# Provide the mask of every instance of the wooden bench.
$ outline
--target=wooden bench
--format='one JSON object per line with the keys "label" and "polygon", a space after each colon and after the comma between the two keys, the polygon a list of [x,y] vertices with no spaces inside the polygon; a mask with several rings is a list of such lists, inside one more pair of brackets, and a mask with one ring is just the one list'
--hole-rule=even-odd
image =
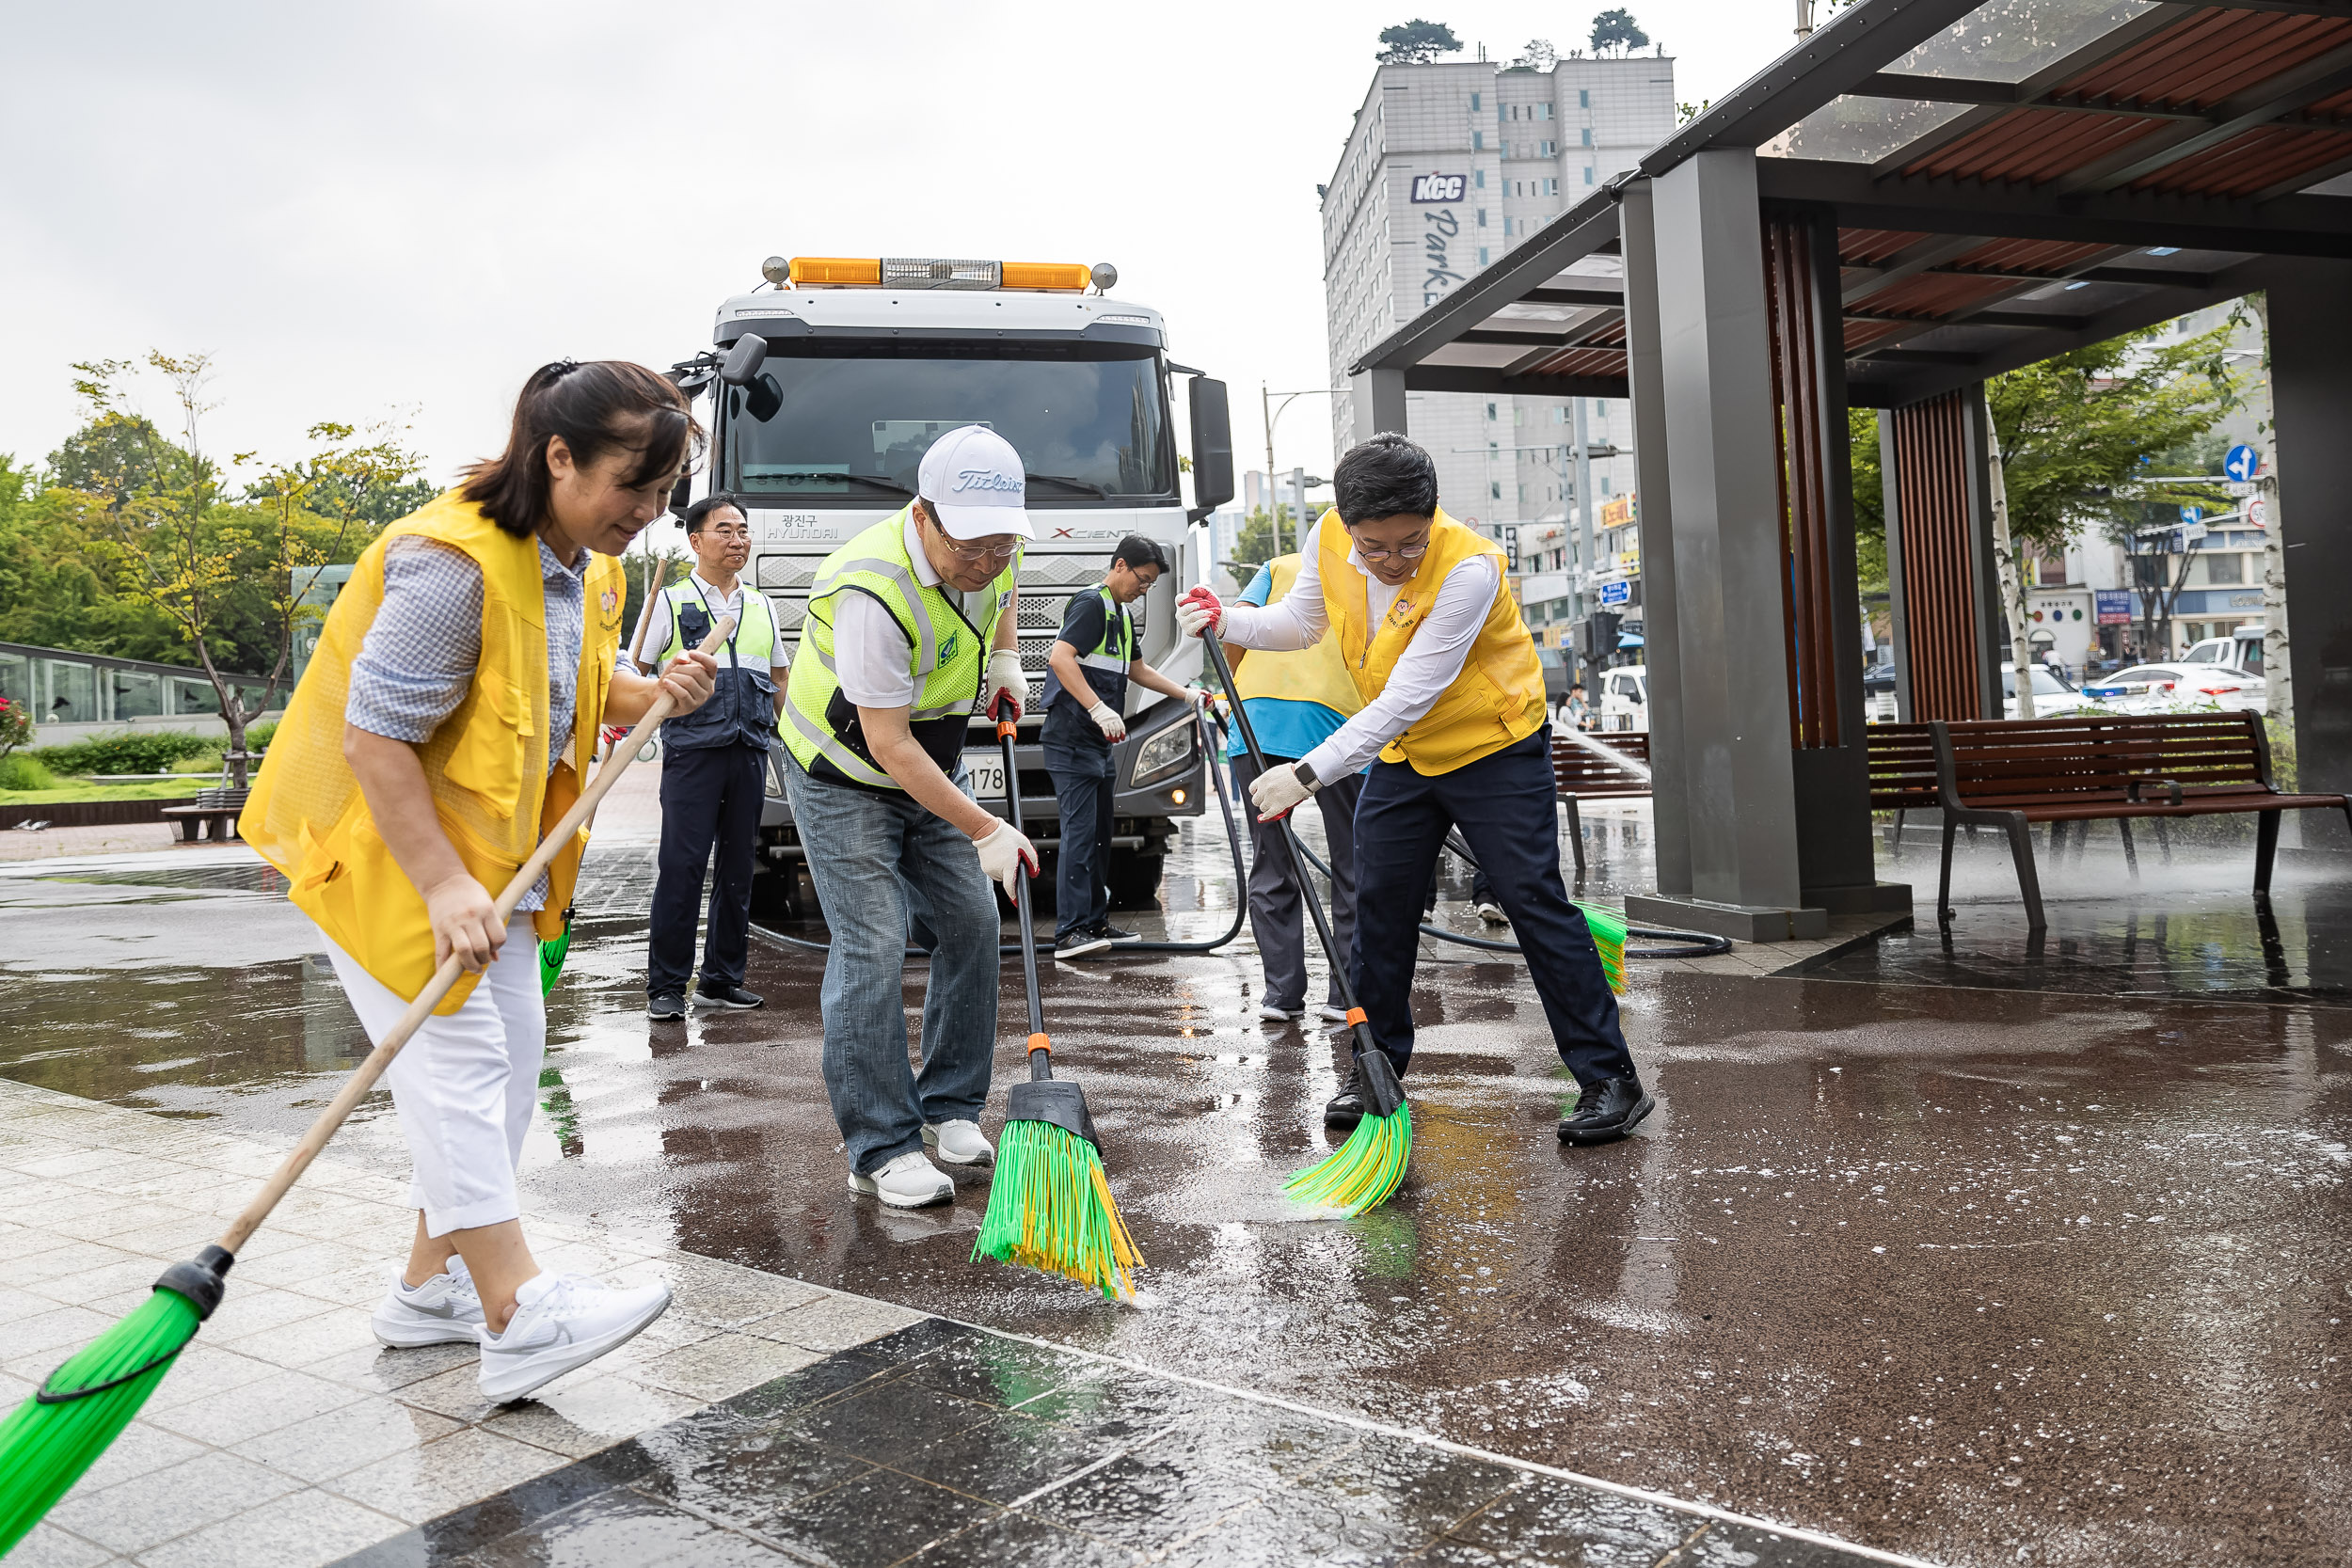
{"label": "wooden bench", "polygon": [[1996,826],[2008,833],[2031,930],[2047,927],[2029,835],[2030,824],[2118,820],[2128,863],[2137,876],[2137,859],[2128,830],[2131,820],[2248,813],[2259,815],[2253,892],[2266,900],[2283,810],[2342,810],[2352,827],[2352,800],[2340,794],[2285,794],[2274,787],[2262,715],[2236,712],[2120,717],[2067,716],[2043,721],[1932,721],[1938,802],[1944,814],[1938,922],[1950,922],[1949,882],[1954,836],[1961,827]]}
{"label": "wooden bench", "polygon": [[215,788],[199,791],[191,804],[163,807],[161,816],[176,826],[178,845],[230,842],[237,839],[236,823],[248,793],[246,789]]}
{"label": "wooden bench", "polygon": [[1933,736],[1930,723],[1877,723],[1866,727],[1865,741],[1871,812],[1893,812],[1888,835],[1889,858],[1899,858],[1901,835],[1906,816],[1910,811],[1936,809],[1940,804]]}
{"label": "wooden bench", "polygon": [[1554,731],[1549,744],[1557,800],[1567,808],[1575,870],[1581,877],[1587,868],[1581,835],[1578,799],[1645,799],[1650,796],[1649,735],[1647,731],[1582,732],[1591,745]]}

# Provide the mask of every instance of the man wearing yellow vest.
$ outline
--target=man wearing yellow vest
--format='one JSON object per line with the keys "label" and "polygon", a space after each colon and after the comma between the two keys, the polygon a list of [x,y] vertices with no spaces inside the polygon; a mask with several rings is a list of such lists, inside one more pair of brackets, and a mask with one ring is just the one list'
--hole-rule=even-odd
{"label": "man wearing yellow vest", "polygon": [[[1560,1053],[1581,1090],[1574,1113],[1558,1126],[1562,1141],[1591,1144],[1624,1136],[1652,1109],[1637,1077],[1590,931],[1562,884],[1542,669],[1504,576],[1502,549],[1439,510],[1435,465],[1423,450],[1400,435],[1383,433],[1349,451],[1334,470],[1335,504],[1303,541],[1304,563],[1288,594],[1263,610],[1223,606],[1207,588],[1194,589],[1178,607],[1184,630],[1216,633],[1243,648],[1298,650],[1332,635],[1364,706],[1334,735],[1291,766],[1269,768],[1250,787],[1263,820],[1275,820],[1377,755],[1361,792],[1355,821],[1358,882],[1357,934],[1348,975],[1375,1038],[1403,1074],[1415,1038],[1409,1002],[1422,898],[1449,828],[1459,828],[1515,927]],[[1326,1108],[1327,1125],[1353,1126],[1363,1110],[1354,1075]]]}
{"label": "man wearing yellow vest", "polygon": [[691,654],[657,681],[616,668],[624,582],[617,557],[660,511],[700,440],[683,400],[667,379],[633,363],[564,361],[541,368],[523,387],[504,455],[474,467],[466,484],[395,524],[359,557],[285,715],[239,825],[248,843],[290,879],[290,898],[319,924],[346,996],[371,1038],[380,1038],[453,953],[469,973],[394,1058],[386,1075],[414,1168],[411,1200],[421,1212],[407,1266],[373,1314],[375,1336],[385,1344],[479,1343],[482,1395],[509,1402],[624,1343],[667,1308],[666,1287],[609,1288],[587,1275],[543,1273],[522,1234],[515,1172],[538,1096],[546,1024],[535,938],[559,935],[587,835],[565,845],[507,926],[496,920],[494,900],[580,790],[601,721],[634,723],[664,689],[690,711],[712,692],[712,660]]}
{"label": "man wearing yellow vest", "polygon": [[[1038,860],[1026,837],[979,806],[960,784],[968,719],[1009,697],[1018,709],[1029,696],[1017,648],[1016,558],[1029,533],[1023,460],[1007,440],[981,425],[944,433],[923,456],[915,501],[851,539],[818,567],[780,723],[786,788],[831,940],[822,989],[823,1074],[850,1164],[850,1190],[903,1209],[950,1201],[954,1184],[926,1158],[927,1146],[952,1165],[990,1163],[994,1153],[977,1124],[990,1088],[997,1011],[1001,925],[991,879],[1012,893]],[[911,938],[930,953],[918,1075],[910,1065],[902,996],[905,946]]]}
{"label": "man wearing yellow vest", "polygon": [[[1298,652],[1232,650],[1229,656],[1243,704],[1269,767],[1287,767],[1332,737],[1363,705],[1334,639],[1327,638]],[[1252,825],[1252,857],[1248,888],[1248,914],[1266,979],[1259,1018],[1271,1023],[1296,1021],[1306,1010],[1302,883],[1275,821],[1258,821]],[[1353,821],[1363,779],[1351,770],[1316,791],[1331,869],[1331,924],[1343,960],[1354,943],[1357,892]],[[1262,607],[1284,599],[1299,574],[1304,557],[1295,552],[1275,558],[1262,568],[1240,595],[1241,606]],[[1259,773],[1236,727],[1229,748],[1230,764],[1240,787],[1250,788]],[[1336,975],[1330,981],[1320,1016],[1336,1023],[1344,1020]]]}
{"label": "man wearing yellow vest", "polygon": [[713,702],[664,722],[661,733],[661,842],[648,925],[647,1016],[659,1022],[684,1018],[703,884],[716,847],[702,969],[694,1001],[704,1007],[743,1009],[761,1006],[762,997],[745,989],[752,888],[771,743],[781,713],[786,660],[768,597],[739,579],[752,547],[748,522],[737,497],[719,490],[690,507],[682,519],[696,565],[687,578],[657,594],[646,617],[644,667],[647,673],[665,668],[701,641],[723,616],[737,623],[716,658],[718,687]]}

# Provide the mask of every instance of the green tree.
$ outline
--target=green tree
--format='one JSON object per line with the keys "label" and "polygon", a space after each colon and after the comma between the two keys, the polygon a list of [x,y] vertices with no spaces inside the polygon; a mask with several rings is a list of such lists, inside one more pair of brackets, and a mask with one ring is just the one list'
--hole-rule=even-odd
{"label": "green tree", "polygon": [[[1232,562],[1235,577],[1245,583],[1256,567],[1282,553],[1295,552],[1300,546],[1300,533],[1294,506],[1279,502],[1271,518],[1263,506],[1250,511],[1236,537]],[[1276,522],[1280,526],[1279,549],[1277,546]]]}
{"label": "green tree", "polygon": [[1614,8],[1598,13],[1593,21],[1590,41],[1597,55],[1628,55],[1631,50],[1646,46],[1651,40],[1626,8]]}
{"label": "green tree", "polygon": [[1438,55],[1459,52],[1462,46],[1449,25],[1415,18],[1406,23],[1384,28],[1378,36],[1382,47],[1375,58],[1380,64],[1407,64],[1431,63]]}
{"label": "green tree", "polygon": [[1877,410],[1850,407],[1849,418],[1851,481],[1851,508],[1854,524],[1858,591],[1866,600],[1890,593]]}

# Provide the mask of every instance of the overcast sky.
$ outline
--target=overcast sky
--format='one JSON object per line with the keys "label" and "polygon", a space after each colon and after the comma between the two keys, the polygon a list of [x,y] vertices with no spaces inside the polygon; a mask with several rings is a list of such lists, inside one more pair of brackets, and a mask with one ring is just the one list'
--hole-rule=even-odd
{"label": "overcast sky", "polygon": [[[1318,201],[1369,82],[1380,27],[1423,13],[1505,58],[1534,36],[1579,47],[1600,5],[1387,3],[1066,6],[512,3],[82,5],[0,0],[9,80],[0,106],[0,451],[37,461],[79,421],[70,362],[161,349],[215,357],[209,448],[297,457],[308,424],[409,412],[435,479],[498,448],[519,380],[550,357],[628,357],[663,367],[707,344],[718,301],[755,285],[767,254],[934,254],[1117,263],[1120,293],[1166,312],[1172,355],[1232,384],[1238,435],[1255,428],[1255,388],[1322,386],[1326,357]],[[1792,43],[1793,0],[1628,0],[1636,19],[1674,59],[1680,100],[1720,98]],[[1328,426],[1297,406],[1281,424],[1279,461],[1328,470]],[[163,388],[151,382],[143,405],[164,415]]]}

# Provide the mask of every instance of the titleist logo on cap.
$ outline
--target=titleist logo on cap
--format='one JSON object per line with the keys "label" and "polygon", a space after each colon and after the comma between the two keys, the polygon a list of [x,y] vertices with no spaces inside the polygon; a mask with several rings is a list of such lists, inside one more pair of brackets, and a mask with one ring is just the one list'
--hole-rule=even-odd
{"label": "titleist logo on cap", "polygon": [[992,469],[968,468],[960,471],[950,493],[977,490],[1021,493],[1025,489],[1023,477],[1008,475]]}

